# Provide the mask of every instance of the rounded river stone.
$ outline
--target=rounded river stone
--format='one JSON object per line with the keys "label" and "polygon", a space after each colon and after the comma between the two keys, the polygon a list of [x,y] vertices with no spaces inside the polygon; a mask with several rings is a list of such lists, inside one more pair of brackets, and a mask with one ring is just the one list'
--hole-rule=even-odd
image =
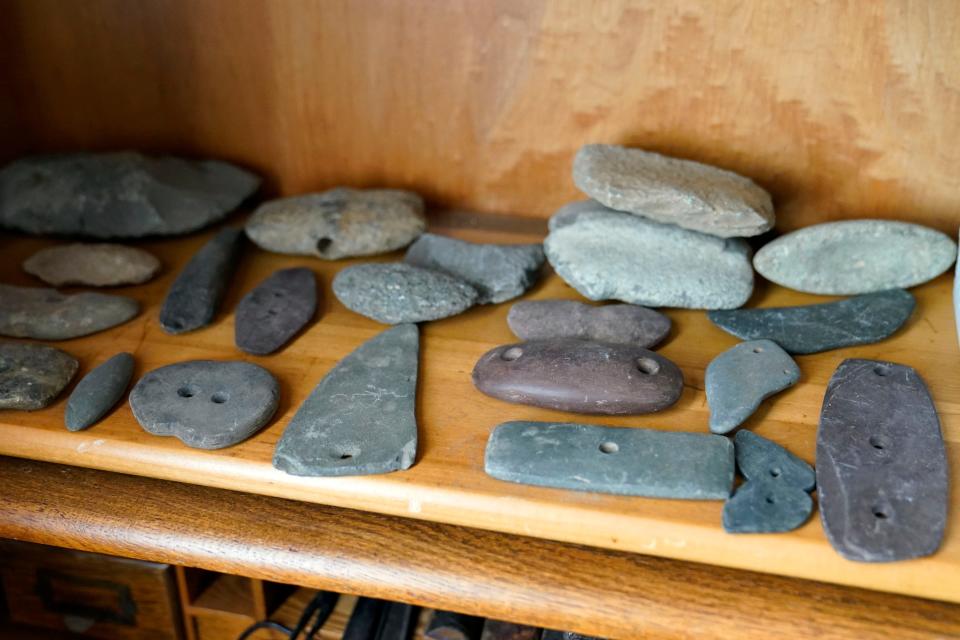
{"label": "rounded river stone", "polygon": [[810,293],[832,295],[850,295],[874,292],[896,288],[907,288],[927,282],[946,271],[957,257],[957,246],[950,237],[937,230],[911,223],[880,220],[852,220],[821,224],[803,228],[778,238],[762,247],[753,259],[756,270],[767,279],[789,288]]}
{"label": "rounded river stone", "polygon": [[34,254],[23,263],[23,270],[53,286],[76,285],[101,286],[114,286],[145,283],[157,274],[161,265],[158,259],[146,251],[137,248],[108,243],[94,244],[77,243],[46,248]]}
{"label": "rounded river stone", "polygon": [[105,330],[124,323],[136,316],[140,306],[136,300],[121,296],[90,292],[66,295],[49,288],[22,287],[0,284],[0,335],[45,340],[64,340],[83,336]]}
{"label": "rounded river stone", "polygon": [[115,355],[83,377],[74,389],[68,400],[65,415],[65,427],[71,431],[79,431],[92,426],[111,410],[122,397],[127,388],[134,370],[134,359],[131,353],[122,352]]}
{"label": "rounded river stone", "polygon": [[188,446],[203,449],[218,449],[236,444],[250,437],[270,420],[278,406],[279,388],[277,381],[267,370],[257,365],[245,362],[197,360],[170,365],[153,370],[138,381],[131,392],[129,401],[136,419],[147,432],[161,436],[175,436]]}
{"label": "rounded river stone", "polygon": [[265,250],[280,253],[313,256],[330,260],[390,252],[407,246],[426,229],[423,200],[414,192],[390,189],[375,189],[365,190],[340,187],[321,193],[296,196],[266,202],[257,209],[247,222],[246,233],[253,242]]}
{"label": "rounded river stone", "polygon": [[2,342],[0,346],[0,409],[36,410],[45,408],[57,397],[73,377],[79,366],[77,360],[61,350],[43,345]]}
{"label": "rounded river stone", "polygon": [[277,271],[244,296],[237,307],[235,317],[235,341],[238,348],[253,355],[267,355],[279,349],[299,332],[314,315],[317,303],[317,282],[313,271],[307,268],[292,268]]}
{"label": "rounded river stone", "polygon": [[640,306],[625,304],[614,304],[602,306],[595,306],[571,300],[537,300],[516,302],[510,310],[506,319],[511,330],[521,340],[534,340],[556,338],[575,338],[613,343],[631,344],[639,347],[652,348],[668,335],[671,327],[671,320],[661,313]]}
{"label": "rounded river stone", "polygon": [[421,268],[404,263],[370,263],[348,267],[338,272],[333,282],[333,293],[346,307],[357,313],[386,324],[413,323],[439,319],[459,314],[472,306],[476,301],[478,293],[471,285],[439,271]]}

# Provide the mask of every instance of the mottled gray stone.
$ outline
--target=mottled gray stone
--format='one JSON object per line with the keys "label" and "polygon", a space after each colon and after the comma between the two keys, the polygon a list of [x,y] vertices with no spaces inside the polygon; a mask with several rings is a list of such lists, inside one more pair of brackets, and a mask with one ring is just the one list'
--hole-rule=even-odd
{"label": "mottled gray stone", "polygon": [[126,322],[136,316],[139,311],[138,301],[126,297],[89,292],[66,295],[49,288],[22,287],[0,284],[0,335],[45,340],[62,340],[80,337],[108,329]]}
{"label": "mottled gray stone", "polygon": [[417,427],[415,408],[419,350],[419,337],[416,325],[405,324],[387,330],[362,345],[342,360],[324,377],[298,410],[277,445],[273,460],[274,467],[293,475],[306,476],[334,476],[384,473],[408,468],[414,463],[417,447]]}
{"label": "mottled gray stone", "polygon": [[726,309],[742,306],[749,298],[754,287],[749,245],[741,239],[724,239],[622,213],[589,212],[579,216],[575,222],[559,228],[549,234],[544,245],[547,257],[559,276],[590,300],[614,299],[643,306]]}
{"label": "mottled gray stone", "polygon": [[441,271],[468,283],[478,291],[477,304],[501,303],[521,295],[536,282],[545,259],[542,244],[479,244],[428,233],[419,237],[409,248],[405,257],[406,263],[425,268]]}
{"label": "mottled gray stone", "polygon": [[205,449],[219,449],[236,444],[250,437],[268,422],[277,409],[279,398],[279,386],[276,379],[264,368],[250,363],[235,361],[194,360],[173,364],[153,370],[140,379],[131,391],[129,401],[133,414],[145,431],[158,436],[174,436],[190,447]]}
{"label": "mottled gray stone", "polygon": [[242,248],[243,236],[241,229],[225,228],[220,231],[193,256],[174,281],[164,300],[160,313],[160,324],[167,333],[178,334],[202,328],[212,322],[236,266]]}
{"label": "mottled gray stone", "polygon": [[603,213],[622,213],[604,206],[595,200],[589,199],[588,200],[578,201],[566,204],[556,211],[548,220],[548,228],[551,232],[574,223],[583,215],[596,212]]}
{"label": "mottled gray stone", "polygon": [[0,170],[0,225],[35,234],[59,234],[103,238],[122,238],[186,233],[198,229],[224,217],[257,189],[260,181],[256,175],[224,162],[212,160],[196,161],[167,156],[148,157],[134,152],[113,152],[109,153],[80,153],[27,157],[14,162]]}
{"label": "mottled gray stone", "polygon": [[874,343],[889,337],[905,323],[915,308],[915,298],[907,291],[895,289],[860,296],[835,302],[811,305],[726,311],[712,311],[707,315],[714,324],[731,334],[745,340],[767,339],[775,342],[790,354],[810,354],[843,347]]}
{"label": "mottled gray stone", "polygon": [[742,475],[749,481],[770,481],[794,487],[804,491],[812,491],[816,483],[815,471],[810,465],[778,444],[772,441],[747,430],[741,430],[734,436],[737,464]]}
{"label": "mottled gray stone", "polygon": [[344,268],[333,279],[333,293],[348,308],[357,313],[386,324],[412,323],[440,319],[461,313],[472,306],[476,301],[478,294],[472,286],[447,274],[402,263],[368,263]]}
{"label": "mottled gray stone", "polygon": [[317,301],[317,286],[315,274],[309,268],[292,268],[277,271],[244,296],[237,307],[235,315],[235,344],[243,351],[257,355],[267,355],[279,349],[299,332],[315,314]]}
{"label": "mottled gray stone", "polygon": [[77,360],[61,350],[43,345],[6,342],[0,342],[0,409],[36,410],[45,408],[57,397],[73,377],[79,366]]}
{"label": "mottled gray stone", "polygon": [[584,192],[607,207],[721,237],[752,236],[760,234],[774,227],[774,211],[770,195],[751,180],[736,173],[693,161],[674,158],[651,152],[614,145],[584,145],[575,156],[573,170],[574,183]]}
{"label": "mottled gray stone", "polygon": [[880,220],[852,220],[821,224],[803,228],[778,238],[762,247],[753,259],[756,270],[767,279],[786,287],[815,294],[848,295],[867,293],[896,288],[908,288],[928,281],[945,272],[957,257],[957,246],[950,237],[940,231],[912,223]]}
{"label": "mottled gray stone", "polygon": [[127,388],[134,370],[134,359],[131,353],[122,352],[115,355],[91,371],[81,379],[69,397],[65,413],[65,427],[71,431],[80,431],[93,425],[111,410],[122,397]]}
{"label": "mottled gray stone", "polygon": [[734,478],[734,446],[727,438],[714,435],[582,424],[514,421],[501,424],[493,432],[488,440],[485,457],[485,472],[494,478],[518,483],[575,490],[661,498],[697,499],[724,499],[729,496]]}
{"label": "mottled gray stone", "polygon": [[76,285],[101,286],[113,286],[144,283],[153,278],[161,267],[158,259],[146,251],[137,248],[113,244],[92,244],[76,243],[46,248],[35,253],[23,263],[23,270],[53,286]]}
{"label": "mottled gray stone", "polygon": [[321,193],[294,196],[264,203],[251,216],[246,226],[246,232],[251,241],[266,250],[281,253],[314,256],[330,260],[390,252],[407,246],[425,230],[424,204],[419,195],[409,191],[386,189],[365,190],[340,187]]}
{"label": "mottled gray stone", "polygon": [[736,492],[724,505],[722,516],[722,523],[725,531],[729,533],[769,533],[790,531],[797,528],[806,522],[813,510],[813,502],[809,494],[801,489],[780,483],[763,480],[748,482],[740,486]]}
{"label": "mottled gray stone", "polygon": [[937,413],[924,381],[913,368],[895,363],[849,358],[841,363],[830,380],[824,397],[817,436],[816,471],[821,520],[828,539],[836,551],[847,559],[868,562],[886,562],[926,556],[935,553],[943,540],[948,508],[948,472],[946,454]]}
{"label": "mottled gray stone", "polygon": [[800,369],[789,355],[775,343],[769,340],[758,340],[740,343],[717,356],[708,365],[705,376],[705,389],[710,412],[709,426],[713,433],[724,434],[736,428],[752,415],[763,400],[780,391],[794,385],[800,378]]}
{"label": "mottled gray stone", "polygon": [[666,316],[648,308],[627,304],[616,304],[596,306],[570,300],[538,300],[516,302],[508,312],[507,322],[512,332],[521,340],[536,340],[556,338],[574,338],[632,345],[645,348],[653,347],[666,337],[671,327],[671,320]]}

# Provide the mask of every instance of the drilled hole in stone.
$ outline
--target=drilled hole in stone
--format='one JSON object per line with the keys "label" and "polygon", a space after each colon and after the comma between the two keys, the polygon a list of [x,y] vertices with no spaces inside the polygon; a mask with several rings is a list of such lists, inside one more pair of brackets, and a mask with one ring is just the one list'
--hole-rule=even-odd
{"label": "drilled hole in stone", "polygon": [[339,455],[339,459],[343,460],[350,459],[353,457],[352,454],[346,453]]}
{"label": "drilled hole in stone", "polygon": [[753,349],[753,353],[758,354],[763,352],[763,348],[761,347],[754,347]]}
{"label": "drilled hole in stone", "polygon": [[875,449],[879,451],[886,449],[888,445],[887,441],[883,438],[878,436],[871,436],[868,441],[871,446]]}
{"label": "drilled hole in stone", "polygon": [[890,368],[884,365],[879,365],[874,368],[874,373],[878,376],[884,377],[890,374]]}
{"label": "drilled hole in stone", "polygon": [[199,388],[196,385],[188,384],[184,385],[177,389],[177,393],[179,397],[186,398],[191,398],[195,396],[199,392]]}
{"label": "drilled hole in stone", "polygon": [[888,519],[889,515],[886,510],[881,507],[874,507],[872,510],[872,514],[878,519]]}
{"label": "drilled hole in stone", "polygon": [[211,402],[218,404],[223,404],[229,400],[229,394],[224,391],[218,391],[213,394],[210,398]]}
{"label": "drilled hole in stone", "polygon": [[330,452],[330,457],[335,460],[344,461],[350,460],[360,455],[360,449],[355,446],[345,446],[336,448]]}
{"label": "drilled hole in stone", "polygon": [[773,504],[775,503],[775,499],[771,496],[767,496],[765,499],[765,500],[767,504]]}
{"label": "drilled hole in stone", "polygon": [[650,375],[656,374],[660,369],[660,364],[654,359],[647,357],[639,357],[636,362],[637,369],[642,373]]}
{"label": "drilled hole in stone", "polygon": [[774,468],[772,469],[771,469],[769,473],[770,473],[771,477],[776,478],[780,477],[782,472],[779,468]]}
{"label": "drilled hole in stone", "polygon": [[599,445],[599,449],[602,453],[607,454],[611,454],[619,452],[619,446],[614,442],[605,442]]}
{"label": "drilled hole in stone", "polygon": [[501,353],[501,358],[506,361],[513,361],[518,359],[523,354],[523,350],[519,347],[512,347]]}
{"label": "drilled hole in stone", "polygon": [[329,248],[333,241],[330,237],[322,237],[317,240],[316,247],[318,252],[323,253]]}
{"label": "drilled hole in stone", "polygon": [[786,369],[783,370],[784,375],[790,375],[790,370]]}

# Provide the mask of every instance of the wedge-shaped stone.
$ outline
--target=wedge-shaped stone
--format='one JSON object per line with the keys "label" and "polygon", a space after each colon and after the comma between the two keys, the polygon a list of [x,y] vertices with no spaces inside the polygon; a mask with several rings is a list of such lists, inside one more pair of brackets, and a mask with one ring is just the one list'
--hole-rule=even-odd
{"label": "wedge-shaped stone", "polygon": [[948,478],[946,454],[937,413],[925,384],[916,371],[910,367],[894,363],[849,358],[841,363],[829,382],[824,398],[817,437],[816,471],[821,518],[826,535],[836,551],[847,559],[870,562],[885,562],[926,556],[936,552],[943,538],[948,507]]}
{"label": "wedge-shaped stone", "polygon": [[790,531],[799,527],[807,521],[813,510],[813,502],[809,494],[801,489],[784,484],[762,480],[748,482],[740,486],[732,497],[725,503],[722,515],[722,523],[725,531],[729,533],[769,533]]}
{"label": "wedge-shaped stone", "polygon": [[848,295],[867,293],[896,288],[907,288],[926,282],[943,273],[952,265],[957,255],[957,246],[952,239],[940,231],[912,223],[878,220],[853,220],[821,224],[803,228],[776,239],[760,249],[753,260],[756,270],[767,279],[790,288],[815,294]]}
{"label": "wedge-shaped stone", "polygon": [[277,445],[273,460],[274,467],[293,475],[306,476],[340,476],[384,473],[408,468],[414,463],[417,447],[417,427],[415,405],[419,350],[418,328],[411,324],[404,324],[385,331],[362,345],[338,363],[321,381],[297,411]]}
{"label": "wedge-shaped stone", "polygon": [[79,365],[76,359],[61,350],[43,345],[2,342],[0,346],[0,409],[36,410],[44,408],[53,402],[74,376]]}
{"label": "wedge-shaped stone", "polygon": [[583,424],[515,421],[498,425],[489,438],[485,456],[485,472],[494,478],[524,484],[575,490],[661,498],[698,499],[724,499],[729,496],[734,478],[734,449],[731,441],[722,436],[631,428],[622,428]]}
{"label": "wedge-shaped stone", "polygon": [[576,338],[603,342],[627,344],[645,348],[653,347],[666,337],[672,325],[668,317],[656,311],[635,305],[621,304],[594,306],[571,300],[537,300],[516,302],[508,312],[507,322],[514,334],[522,340],[533,340],[557,338]]}
{"label": "wedge-shaped stone", "polygon": [[806,491],[812,491],[816,483],[815,471],[810,465],[775,442],[745,430],[741,430],[736,434],[735,441],[737,465],[742,475],[749,481],[767,480],[794,487]]}
{"label": "wedge-shaped stone", "polygon": [[505,401],[577,413],[600,414],[641,414],[655,412],[673,405],[679,398],[683,389],[683,375],[675,364],[658,354],[639,347],[573,339],[553,339],[498,346],[481,357],[473,369],[473,383],[481,392]]}
{"label": "wedge-shaped stone", "polygon": [[745,340],[769,339],[775,342],[790,354],[810,354],[843,347],[875,343],[892,335],[908,320],[915,306],[915,299],[909,292],[899,289],[886,291],[863,295],[835,302],[811,305],[726,311],[712,311],[707,315],[714,324],[731,334]]}
{"label": "wedge-shaped stone", "polygon": [[65,415],[65,427],[71,431],[80,431],[93,425],[111,410],[122,397],[128,386],[134,370],[134,357],[129,353],[123,352],[115,355],[85,375],[76,386],[68,399]]}
{"label": "wedge-shaped stone", "polygon": [[84,336],[108,329],[124,323],[135,317],[139,311],[139,302],[128,297],[91,292],[66,295],[49,288],[22,287],[0,284],[0,335],[43,340],[64,340]]}
{"label": "wedge-shaped stone", "polygon": [[277,271],[244,296],[237,307],[235,315],[235,342],[238,348],[248,353],[259,355],[269,354],[279,349],[297,334],[315,314],[317,300],[317,283],[313,271],[307,268],[292,268]]}
{"label": "wedge-shaped stone", "polygon": [[575,185],[585,193],[608,207],[721,237],[754,236],[769,230],[774,225],[774,211],[770,195],[751,180],[736,173],[693,161],[674,158],[651,152],[614,145],[590,144],[581,148],[574,158],[573,175]]}
{"label": "wedge-shaped stone", "polygon": [[87,244],[75,243],[45,248],[34,254],[23,263],[23,270],[54,286],[75,285],[104,286],[115,286],[127,284],[140,284],[153,278],[161,267],[158,259],[148,252],[138,248],[108,243]]}

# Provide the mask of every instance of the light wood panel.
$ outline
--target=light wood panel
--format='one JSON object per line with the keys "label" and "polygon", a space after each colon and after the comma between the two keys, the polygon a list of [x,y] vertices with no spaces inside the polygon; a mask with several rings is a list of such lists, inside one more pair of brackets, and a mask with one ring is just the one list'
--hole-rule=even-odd
{"label": "light wood panel", "polygon": [[960,39],[960,4],[951,0],[833,0],[826,2],[727,0],[640,1],[636,0],[365,0],[85,0],[1,0],[0,7],[0,129],[0,159],[28,151],[128,147],[220,156],[244,163],[268,176],[268,192],[296,193],[341,184],[413,187],[443,205],[542,217],[578,195],[569,176],[573,151],[586,142],[626,143],[723,166],[751,176],[775,194],[781,230],[844,217],[897,217],[918,220],[954,233],[960,220]]}

